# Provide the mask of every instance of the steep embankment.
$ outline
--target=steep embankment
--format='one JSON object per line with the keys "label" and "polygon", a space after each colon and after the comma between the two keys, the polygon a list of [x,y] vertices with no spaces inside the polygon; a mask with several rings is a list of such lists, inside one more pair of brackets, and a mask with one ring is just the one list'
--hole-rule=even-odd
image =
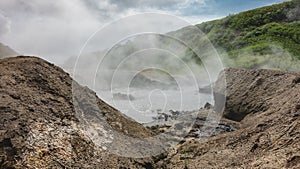
{"label": "steep embankment", "polygon": [[[117,168],[121,167],[140,168],[138,164],[134,160],[127,158],[121,158],[115,155],[110,154],[102,148],[95,145],[85,134],[85,128],[76,115],[74,107],[84,103],[86,110],[81,110],[87,116],[101,115],[105,118],[109,125],[116,130],[127,135],[141,138],[151,136],[152,133],[141,125],[128,118],[96,97],[95,93],[84,87],[82,87],[72,80],[70,76],[61,69],[41,59],[33,57],[17,57],[15,58],[5,58],[0,60],[0,134],[0,168],[43,168],[47,167],[60,168]],[[95,96],[98,108],[94,108],[89,99],[90,96]],[[79,93],[73,99],[72,90],[72,83]],[[98,123],[99,126],[105,129],[105,124]],[[103,143],[106,139],[103,135]]]}
{"label": "steep embankment", "polygon": [[226,101],[224,117],[239,122],[239,130],[203,140],[193,140],[186,142],[177,149],[174,153],[170,153],[165,159],[158,163],[160,167],[164,166],[167,168],[300,168],[300,73],[290,73],[278,71],[264,70],[252,70],[226,69],[221,75],[219,79],[226,78],[227,87],[217,85],[216,92],[225,91],[226,95]]}

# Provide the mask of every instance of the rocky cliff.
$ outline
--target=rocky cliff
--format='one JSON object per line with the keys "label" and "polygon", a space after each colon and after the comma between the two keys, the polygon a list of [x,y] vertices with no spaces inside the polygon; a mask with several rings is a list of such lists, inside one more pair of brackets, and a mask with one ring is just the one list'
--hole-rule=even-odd
{"label": "rocky cliff", "polygon": [[[75,108],[81,108],[79,104],[84,104],[86,109],[84,113],[92,118],[97,115],[101,115],[114,130],[129,136],[141,138],[151,136],[152,132],[148,130],[136,122],[123,115],[115,109],[111,107],[97,97],[94,92],[85,87],[80,86],[76,82],[72,81],[71,77],[61,69],[41,59],[34,57],[16,57],[14,58],[5,58],[0,60],[0,96],[1,100],[0,105],[0,168],[117,168],[122,167],[141,168],[135,160],[119,157],[110,153],[103,148],[96,145],[86,134],[86,128],[76,114]],[[91,96],[95,97],[98,108],[92,110],[93,105],[89,105]],[[72,91],[72,87],[77,89],[78,94],[74,97],[74,91]],[[100,123],[98,127],[106,128],[105,124]],[[103,135],[103,142],[107,141]]]}
{"label": "rocky cliff", "polygon": [[[206,139],[198,140],[189,140],[182,144],[174,153],[170,153],[159,163],[159,167],[172,168],[300,168],[300,74],[269,70],[256,70],[226,69],[220,76],[216,84],[215,91],[220,95],[225,94],[226,101],[225,106],[224,119],[235,121],[238,128],[238,130],[228,133],[224,133],[220,135]],[[220,86],[218,82],[223,82],[222,78],[226,78],[226,86],[222,85]]]}

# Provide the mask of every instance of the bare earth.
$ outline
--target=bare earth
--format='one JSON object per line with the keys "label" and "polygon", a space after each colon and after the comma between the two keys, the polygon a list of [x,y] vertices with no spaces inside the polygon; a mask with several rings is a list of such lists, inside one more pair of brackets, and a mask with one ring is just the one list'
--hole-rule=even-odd
{"label": "bare earth", "polygon": [[[171,168],[258,168],[300,168],[300,74],[267,70],[251,70],[227,69],[219,76],[219,82],[226,76],[226,88],[216,81],[215,95],[224,95],[226,102],[224,115],[221,121],[233,125],[237,130],[230,132],[222,132],[212,137],[206,138],[197,138],[190,136],[180,142],[173,150],[155,157],[140,159],[120,157],[107,151],[107,146],[112,145],[109,127],[122,134],[135,138],[145,138],[153,136],[154,132],[122,114],[98,98],[93,91],[74,82],[68,74],[58,67],[43,60],[35,57],[0,58],[0,168]],[[87,123],[94,124],[101,134],[96,141],[86,134],[88,129],[81,120],[75,110],[87,118]],[[105,122],[93,123],[96,116],[102,116]],[[123,144],[121,139],[112,141],[117,145]],[[200,112],[211,111],[203,108]],[[215,104],[217,112],[219,105]]]}
{"label": "bare earth", "polygon": [[[229,119],[237,121],[240,129],[230,133],[225,133],[208,139],[200,140],[192,140],[181,145],[174,154],[169,154],[167,158],[160,163],[159,167],[172,168],[300,168],[300,74],[266,70],[250,70],[226,69],[222,74],[219,78],[224,78],[224,72],[226,75],[226,103],[224,116]],[[217,82],[216,91],[223,91],[224,87],[220,87]]]}

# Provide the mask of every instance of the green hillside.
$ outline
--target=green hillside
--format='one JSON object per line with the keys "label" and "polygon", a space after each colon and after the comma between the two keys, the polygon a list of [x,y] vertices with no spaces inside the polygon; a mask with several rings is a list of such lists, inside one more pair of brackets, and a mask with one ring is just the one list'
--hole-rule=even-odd
{"label": "green hillside", "polygon": [[[223,59],[226,66],[248,68],[266,68],[268,67],[277,69],[292,70],[299,71],[298,60],[300,57],[300,0],[295,0],[247,11],[236,15],[229,15],[223,19],[207,22],[197,25],[207,36],[213,45],[217,48]],[[201,46],[201,41],[197,45]]]}
{"label": "green hillside", "polygon": [[[126,57],[148,48],[161,49],[172,52],[188,65],[202,65],[203,59],[210,58],[214,59],[216,54],[213,47],[217,50],[226,67],[231,67],[252,69],[259,68],[267,68],[294,71],[300,71],[300,0],[293,0],[248,11],[233,15],[230,15],[222,19],[202,23],[195,26],[190,26],[165,34],[167,35],[148,34],[134,37],[130,39],[125,43],[120,43],[110,50],[107,64],[110,69],[115,69],[118,64]],[[140,55],[149,55],[148,59],[152,60],[154,53],[156,62],[165,65],[165,69],[169,71],[181,71],[166,57],[166,53],[158,53],[149,51],[148,53],[143,53]],[[173,70],[174,66],[177,70]],[[148,63],[148,60],[143,61]],[[128,65],[129,70],[131,65]],[[184,45],[180,42],[183,41]]]}

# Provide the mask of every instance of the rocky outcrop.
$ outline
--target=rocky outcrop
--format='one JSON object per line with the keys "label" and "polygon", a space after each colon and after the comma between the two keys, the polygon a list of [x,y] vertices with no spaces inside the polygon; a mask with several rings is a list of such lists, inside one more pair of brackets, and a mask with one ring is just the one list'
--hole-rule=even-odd
{"label": "rocky outcrop", "polygon": [[[148,130],[141,125],[122,114],[101,100],[89,89],[81,86],[72,80],[70,76],[61,69],[41,59],[33,57],[17,57],[15,58],[5,58],[0,60],[0,96],[1,100],[0,105],[0,168],[123,168],[142,168],[143,163],[133,159],[120,157],[112,154],[105,150],[105,148],[97,146],[86,134],[86,127],[77,114],[75,108],[79,110],[92,121],[96,116],[101,116],[114,130],[129,136],[141,138],[152,136],[152,132]],[[105,131],[107,125],[104,123],[97,123],[98,127]],[[90,97],[95,98],[96,105],[89,105],[94,100],[89,100]],[[103,136],[101,141],[104,143],[108,141],[106,137]],[[74,87],[78,93],[74,96]]]}
{"label": "rocky outcrop", "polygon": [[225,104],[224,120],[234,120],[239,129],[235,131],[221,134],[214,137],[199,140],[195,139],[186,141],[175,150],[167,155],[158,163],[158,167],[172,168],[257,168],[299,168],[300,166],[300,104],[300,74],[269,70],[252,70],[226,69],[221,75],[218,81],[224,81],[221,79],[226,77],[226,85],[216,86],[214,91],[218,95],[225,94],[226,101]]}
{"label": "rocky outcrop", "polygon": [[300,92],[297,87],[299,83],[300,73],[291,73],[279,71],[265,70],[254,70],[232,69],[228,69],[222,72],[218,82],[222,82],[225,77],[226,81],[226,87],[217,87],[217,91],[225,91],[226,98],[226,103],[224,111],[224,117],[232,120],[239,121],[243,120],[248,114],[252,114],[257,113],[264,112],[271,109],[278,111],[282,109],[288,109],[283,106],[295,106],[300,103]]}

